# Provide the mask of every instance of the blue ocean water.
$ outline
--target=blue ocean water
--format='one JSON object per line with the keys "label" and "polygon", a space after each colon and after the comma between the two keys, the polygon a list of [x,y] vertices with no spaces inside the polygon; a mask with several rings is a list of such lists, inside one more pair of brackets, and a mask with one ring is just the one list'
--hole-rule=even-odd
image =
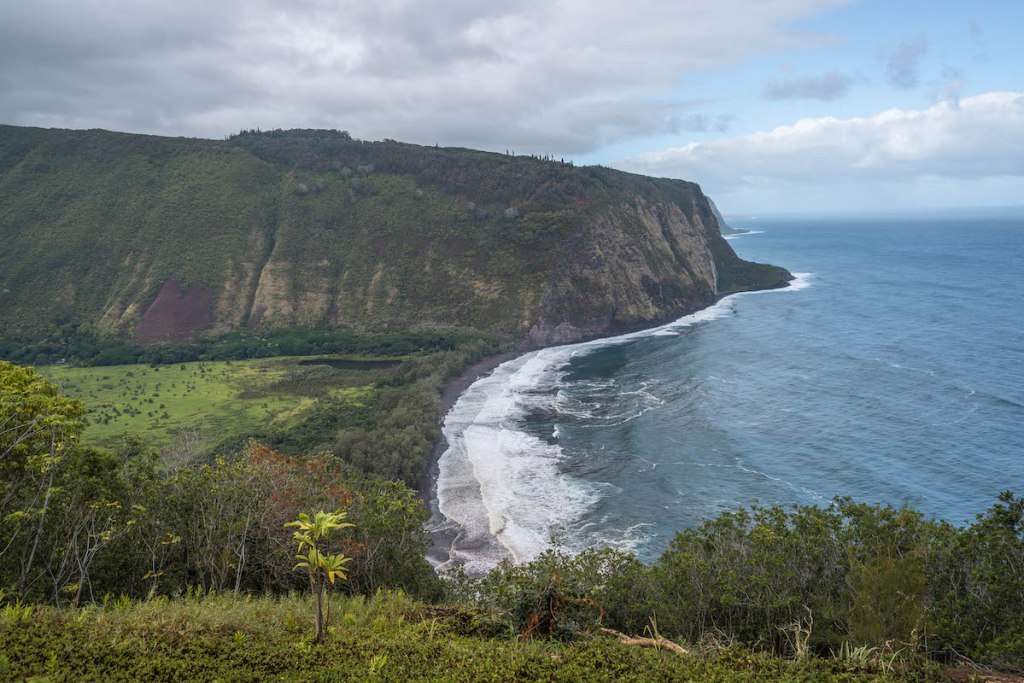
{"label": "blue ocean water", "polygon": [[635,551],[644,559],[657,558],[677,530],[742,505],[827,503],[836,495],[874,503],[907,504],[933,516],[961,524],[990,506],[1003,489],[1024,493],[1024,211],[891,218],[777,218],[735,222],[753,231],[730,242],[744,259],[780,264],[800,275],[795,288],[729,297],[710,309],[655,330],[613,339],[542,350],[510,361],[465,392],[443,428],[451,446],[442,458],[437,500],[450,525],[459,531],[451,558],[481,571],[506,556],[526,561],[545,548],[553,535],[572,548],[606,544]]}

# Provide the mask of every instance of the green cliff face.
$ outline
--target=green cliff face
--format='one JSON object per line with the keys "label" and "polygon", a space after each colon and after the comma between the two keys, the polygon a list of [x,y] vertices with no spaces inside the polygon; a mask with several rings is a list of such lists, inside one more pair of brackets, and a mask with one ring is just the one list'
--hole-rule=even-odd
{"label": "green cliff face", "polygon": [[240,134],[225,142],[96,132],[0,127],[0,337],[37,338],[70,323],[142,343],[185,340],[245,327],[256,329],[325,324],[369,331],[433,327],[458,327],[511,336],[530,346],[579,340],[657,323],[710,304],[720,293],[784,285],[790,276],[784,269],[741,261],[721,237],[713,210],[697,185],[677,180],[652,179],[596,167],[577,168],[560,162],[464,150],[423,147],[390,141],[367,143],[335,131],[282,131]]}

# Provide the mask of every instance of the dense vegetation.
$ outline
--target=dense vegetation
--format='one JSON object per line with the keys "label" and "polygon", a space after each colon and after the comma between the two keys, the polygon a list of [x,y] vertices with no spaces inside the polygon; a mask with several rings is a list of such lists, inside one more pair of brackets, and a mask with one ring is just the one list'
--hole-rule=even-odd
{"label": "dense vegetation", "polygon": [[971,526],[958,529],[910,510],[838,500],[831,507],[761,508],[724,513],[694,529],[680,531],[659,560],[647,566],[628,554],[602,548],[572,556],[554,549],[526,566],[503,565],[482,579],[464,579],[464,597],[507,615],[518,627],[562,635],[600,623],[634,634],[654,625],[660,632],[692,643],[726,640],[787,656],[847,652],[859,647],[866,660],[898,660],[924,656],[947,661],[963,655],[1004,669],[1024,670],[1024,499],[1006,493]]}
{"label": "dense vegetation", "polygon": [[440,681],[474,683],[478,681],[578,681],[597,682],[698,681],[710,683],[728,681],[922,681],[935,677],[929,668],[885,673],[838,659],[785,660],[736,647],[712,650],[687,656],[632,647],[604,637],[566,643],[548,640],[522,640],[492,633],[479,626],[479,614],[470,609],[427,606],[400,594],[380,593],[370,597],[334,597],[333,611],[341,617],[325,645],[313,645],[309,636],[309,602],[295,597],[249,598],[194,596],[171,599],[154,598],[140,603],[118,600],[74,610],[46,608],[0,611],[0,680],[16,680],[33,676],[80,681],[393,681]]}
{"label": "dense vegetation", "polygon": [[85,367],[142,364],[161,365],[203,360],[216,361],[241,360],[272,357],[329,354],[354,354],[372,356],[399,356],[436,351],[451,351],[473,345],[484,345],[490,348],[505,348],[510,342],[504,338],[452,330],[409,331],[374,333],[357,333],[350,330],[325,327],[314,328],[298,326],[267,331],[259,334],[243,329],[222,335],[204,337],[188,343],[159,343],[142,346],[119,339],[101,336],[78,325],[69,325],[40,339],[24,337],[0,339],[0,358],[20,365],[48,365],[62,363]]}
{"label": "dense vegetation", "polygon": [[[721,238],[711,207],[696,185],[682,181],[646,178],[597,167],[579,168],[556,161],[392,142],[363,142],[337,131],[250,132],[222,141],[0,126],[0,357],[25,363],[72,356],[94,363],[171,362],[249,352],[253,336],[223,337],[241,330],[276,331],[298,326],[339,328],[352,334],[467,329],[541,345],[560,335],[578,339],[660,322],[708,304],[715,298],[713,262],[721,292],[783,285],[789,275],[783,269],[742,262]],[[162,342],[171,346],[150,351],[134,348]]]}
{"label": "dense vegetation", "polygon": [[208,462],[166,462],[158,452],[131,438],[114,450],[80,446],[82,405],[65,397],[33,371],[1,363],[3,431],[0,437],[3,470],[0,482],[0,578],[20,599],[64,604],[91,601],[106,594],[144,596],[151,593],[180,592],[193,585],[212,592],[282,590],[301,587],[300,577],[291,573],[290,533],[282,526],[301,510],[345,508],[357,528],[346,540],[348,553],[353,556],[350,587],[371,591],[381,584],[429,593],[434,577],[422,556],[424,511],[411,489],[396,481],[367,479],[331,456],[289,457],[253,442],[233,459]]}
{"label": "dense vegetation", "polygon": [[[484,577],[435,576],[425,559],[424,508],[407,485],[362,474],[330,454],[291,456],[251,441],[236,457],[168,463],[165,453],[131,439],[109,450],[81,445],[83,407],[32,370],[0,362],[0,652],[0,669],[10,676],[44,673],[73,678],[232,678],[370,676],[396,681],[449,674],[452,680],[546,678],[609,680],[623,678],[855,679],[861,675],[924,679],[936,674],[935,663],[965,658],[1004,669],[1024,671],[1024,501],[1007,492],[972,525],[959,529],[908,510],[839,500],[829,507],[757,508],[728,513],[679,533],[659,560],[647,566],[628,554],[600,548],[572,556],[555,548],[524,566],[502,565]],[[333,598],[337,620],[323,649],[309,639],[309,602],[292,596],[304,586],[286,524],[303,511],[341,509],[355,526],[339,534],[333,548],[353,558]],[[601,637],[601,628],[683,642],[694,654],[644,653]],[[512,638],[573,643],[566,645],[515,642]],[[399,588],[414,599],[377,593]]]}

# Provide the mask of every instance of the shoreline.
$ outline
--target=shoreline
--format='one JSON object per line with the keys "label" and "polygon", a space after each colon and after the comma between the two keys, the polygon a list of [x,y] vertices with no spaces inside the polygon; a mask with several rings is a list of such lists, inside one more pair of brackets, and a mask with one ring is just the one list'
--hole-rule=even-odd
{"label": "shoreline", "polygon": [[[434,444],[429,456],[426,469],[420,483],[420,497],[426,507],[429,514],[427,524],[430,547],[427,553],[427,560],[435,567],[448,560],[454,540],[457,534],[454,530],[443,526],[445,519],[439,509],[437,494],[437,484],[439,476],[439,459],[448,448],[448,443],[442,431]],[[463,369],[456,377],[446,384],[441,393],[440,423],[442,424],[460,397],[475,381],[489,374],[500,365],[527,352],[522,350],[514,350],[489,356],[475,362]]]}
{"label": "shoreline", "polygon": [[[458,531],[446,524],[447,518],[440,512],[437,491],[439,475],[439,460],[449,445],[442,431],[433,446],[428,457],[427,466],[420,482],[419,497],[428,511],[428,519],[425,525],[430,543],[426,556],[429,563],[435,568],[451,559],[451,553]],[[440,420],[441,426],[461,395],[477,380],[488,375],[501,364],[542,347],[534,348],[521,348],[486,357],[464,368],[454,379],[447,383],[441,393]],[[610,331],[605,335],[594,339],[603,339],[645,330],[655,329],[670,322],[713,306],[734,293],[718,296],[709,303],[692,311],[671,317],[668,321],[659,321],[626,331]],[[581,340],[573,343],[581,343],[588,340]],[[565,344],[554,344],[550,346],[561,346]],[[783,286],[790,286],[789,281]]]}
{"label": "shoreline", "polygon": [[[435,567],[449,560],[452,546],[458,532],[444,524],[446,518],[440,513],[437,495],[437,484],[439,476],[439,459],[449,446],[442,431],[429,454],[426,470],[420,482],[420,497],[427,509],[429,516],[426,526],[429,530],[430,546],[426,558]],[[460,396],[477,380],[489,374],[501,364],[536,349],[532,348],[523,348],[486,357],[470,365],[444,387],[441,394],[440,420],[442,424]],[[709,303],[686,313],[675,315],[668,319],[640,326],[635,329],[609,333],[596,339],[605,339],[644,330],[652,330],[711,307],[736,294],[773,291],[792,287],[796,278],[791,275],[790,279],[779,285],[727,293],[718,295]],[[572,343],[581,343],[589,340],[583,339]],[[553,344],[550,346],[561,346],[566,344]]]}

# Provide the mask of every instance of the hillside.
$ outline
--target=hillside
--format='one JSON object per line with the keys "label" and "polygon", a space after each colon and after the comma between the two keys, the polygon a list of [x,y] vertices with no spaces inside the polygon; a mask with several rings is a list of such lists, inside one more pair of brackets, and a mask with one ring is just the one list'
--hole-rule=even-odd
{"label": "hillside", "polygon": [[523,347],[577,340],[653,324],[710,304],[718,293],[784,285],[790,275],[783,269],[740,261],[720,235],[712,207],[697,185],[683,181],[647,178],[598,167],[577,168],[561,162],[467,150],[424,147],[389,141],[364,143],[338,131],[247,132],[222,141],[0,126],[0,338],[38,340],[58,329],[75,327],[137,343],[178,342],[247,328],[262,331],[300,325],[342,327],[360,332],[461,328],[514,339]]}
{"label": "hillside", "polygon": [[718,224],[720,234],[724,236],[731,235],[744,234],[750,232],[749,230],[735,228],[728,224],[713,201],[709,199],[709,203],[713,214]]}

